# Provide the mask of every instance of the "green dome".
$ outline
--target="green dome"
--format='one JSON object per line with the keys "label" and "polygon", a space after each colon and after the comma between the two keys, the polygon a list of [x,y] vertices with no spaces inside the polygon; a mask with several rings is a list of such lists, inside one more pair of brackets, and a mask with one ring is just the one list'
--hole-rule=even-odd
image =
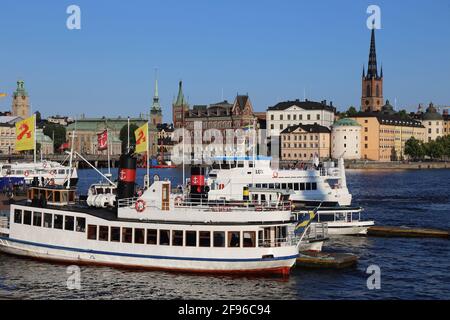
{"label": "green dome", "polygon": [[361,125],[355,120],[347,118],[344,118],[337,121],[333,124],[334,127],[343,126],[355,126],[360,127]]}

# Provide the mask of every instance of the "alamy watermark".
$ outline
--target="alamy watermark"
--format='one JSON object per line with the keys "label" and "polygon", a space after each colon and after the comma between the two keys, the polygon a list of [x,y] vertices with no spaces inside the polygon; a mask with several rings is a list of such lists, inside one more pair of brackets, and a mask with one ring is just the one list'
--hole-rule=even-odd
{"label": "alamy watermark", "polygon": [[80,30],[81,28],[81,8],[77,5],[70,5],[69,7],[68,5],[66,12],[69,16],[66,21],[66,25],[69,30]]}
{"label": "alamy watermark", "polygon": [[366,282],[368,290],[380,290],[381,288],[381,270],[379,266],[377,265],[371,265],[366,269],[366,274],[370,274]]}
{"label": "alamy watermark", "polygon": [[368,29],[372,30],[373,29],[377,29],[377,30],[381,29],[381,8],[377,5],[369,5],[367,9],[367,14],[371,14],[370,15],[367,19],[366,24]]}
{"label": "alamy watermark", "polygon": [[75,265],[72,265],[67,267],[66,272],[69,276],[66,283],[68,289],[71,290],[80,290],[81,288],[81,268]]}

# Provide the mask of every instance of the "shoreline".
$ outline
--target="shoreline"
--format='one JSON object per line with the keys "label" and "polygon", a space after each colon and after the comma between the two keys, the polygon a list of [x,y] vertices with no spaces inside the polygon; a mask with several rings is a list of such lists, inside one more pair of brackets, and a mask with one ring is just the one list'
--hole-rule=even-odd
{"label": "shoreline", "polygon": [[356,163],[345,163],[345,168],[349,170],[437,170],[450,169],[450,162],[414,162],[396,163],[398,162],[391,163],[369,162],[360,162]]}

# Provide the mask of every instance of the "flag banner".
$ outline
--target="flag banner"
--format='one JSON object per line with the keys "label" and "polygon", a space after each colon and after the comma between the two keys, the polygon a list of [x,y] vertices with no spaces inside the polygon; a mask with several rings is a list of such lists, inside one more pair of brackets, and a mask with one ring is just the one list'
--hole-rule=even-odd
{"label": "flag banner", "polygon": [[7,94],[5,93],[0,93],[0,97],[7,97]]}
{"label": "flag banner", "polygon": [[70,148],[70,146],[69,142],[66,142],[62,144],[61,145],[58,149],[59,151],[63,151]]}
{"label": "flag banner", "polygon": [[316,217],[318,211],[322,205],[322,202],[319,206],[312,211],[309,211],[308,214],[305,214],[302,219],[299,220],[295,228],[294,234],[297,236],[305,231],[306,229]]}
{"label": "flag banner", "polygon": [[136,145],[135,153],[140,153],[147,152],[148,136],[148,123],[146,123],[146,124],[142,126],[135,131]]}
{"label": "flag banner", "polygon": [[34,150],[35,146],[35,115],[34,115],[22,121],[16,123],[16,151]]}
{"label": "flag banner", "polygon": [[108,131],[106,130],[101,133],[97,134],[98,144],[97,148],[100,152],[101,151],[108,149]]}

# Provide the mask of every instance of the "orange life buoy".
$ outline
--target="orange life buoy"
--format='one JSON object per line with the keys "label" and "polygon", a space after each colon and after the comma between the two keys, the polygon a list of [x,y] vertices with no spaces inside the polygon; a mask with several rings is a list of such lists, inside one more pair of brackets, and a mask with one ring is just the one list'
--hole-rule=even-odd
{"label": "orange life buoy", "polygon": [[175,199],[175,204],[176,206],[180,206],[182,203],[182,198],[181,196],[177,196]]}
{"label": "orange life buoy", "polygon": [[24,172],[24,176],[27,177],[29,176],[29,171],[28,170]]}
{"label": "orange life buoy", "polygon": [[278,172],[274,171],[273,174],[273,178],[278,178]]}
{"label": "orange life buoy", "polygon": [[135,207],[136,211],[140,213],[144,211],[146,207],[146,204],[144,200],[140,199],[137,201],[136,202]]}

